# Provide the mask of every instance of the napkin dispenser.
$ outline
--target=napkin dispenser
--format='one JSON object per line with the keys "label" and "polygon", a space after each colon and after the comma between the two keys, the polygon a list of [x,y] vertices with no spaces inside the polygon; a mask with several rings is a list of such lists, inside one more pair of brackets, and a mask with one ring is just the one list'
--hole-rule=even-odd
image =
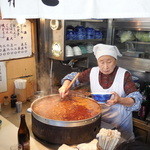
{"label": "napkin dispenser", "polygon": [[17,79],[14,81],[15,87],[15,95],[17,95],[17,100],[23,102],[25,102],[27,99],[27,93],[26,88],[27,80],[23,79]]}

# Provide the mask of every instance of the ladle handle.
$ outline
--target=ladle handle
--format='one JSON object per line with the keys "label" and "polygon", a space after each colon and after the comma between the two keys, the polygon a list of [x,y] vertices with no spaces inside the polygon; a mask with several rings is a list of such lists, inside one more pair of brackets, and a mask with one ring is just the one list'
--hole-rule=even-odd
{"label": "ladle handle", "polygon": [[71,87],[75,81],[78,77],[80,73],[79,71],[70,83],[67,88],[66,91],[68,91]]}

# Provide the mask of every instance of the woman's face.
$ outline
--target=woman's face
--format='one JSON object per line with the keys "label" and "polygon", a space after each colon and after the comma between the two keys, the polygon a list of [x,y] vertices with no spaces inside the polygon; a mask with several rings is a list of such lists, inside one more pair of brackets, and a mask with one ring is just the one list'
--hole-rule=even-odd
{"label": "woman's face", "polygon": [[104,74],[108,74],[112,73],[114,69],[116,66],[117,61],[116,60],[114,57],[107,55],[103,55],[105,56],[101,56],[98,60],[98,65],[100,69],[100,71]]}

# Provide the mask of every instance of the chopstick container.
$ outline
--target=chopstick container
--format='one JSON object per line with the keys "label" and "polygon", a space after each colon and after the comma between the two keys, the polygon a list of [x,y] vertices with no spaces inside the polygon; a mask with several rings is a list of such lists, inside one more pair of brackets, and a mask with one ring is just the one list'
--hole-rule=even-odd
{"label": "chopstick container", "polygon": [[26,87],[27,80],[23,79],[17,79],[14,81],[15,87],[15,93],[17,96],[17,100],[22,102],[26,102],[27,98]]}

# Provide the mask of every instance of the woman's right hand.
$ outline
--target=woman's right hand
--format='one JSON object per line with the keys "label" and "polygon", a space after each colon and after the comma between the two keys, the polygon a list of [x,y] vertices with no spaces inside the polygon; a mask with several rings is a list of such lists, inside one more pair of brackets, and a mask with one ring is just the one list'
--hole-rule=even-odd
{"label": "woman's right hand", "polygon": [[69,94],[69,90],[67,90],[67,87],[63,86],[61,86],[58,90],[61,97],[62,98],[63,98]]}

